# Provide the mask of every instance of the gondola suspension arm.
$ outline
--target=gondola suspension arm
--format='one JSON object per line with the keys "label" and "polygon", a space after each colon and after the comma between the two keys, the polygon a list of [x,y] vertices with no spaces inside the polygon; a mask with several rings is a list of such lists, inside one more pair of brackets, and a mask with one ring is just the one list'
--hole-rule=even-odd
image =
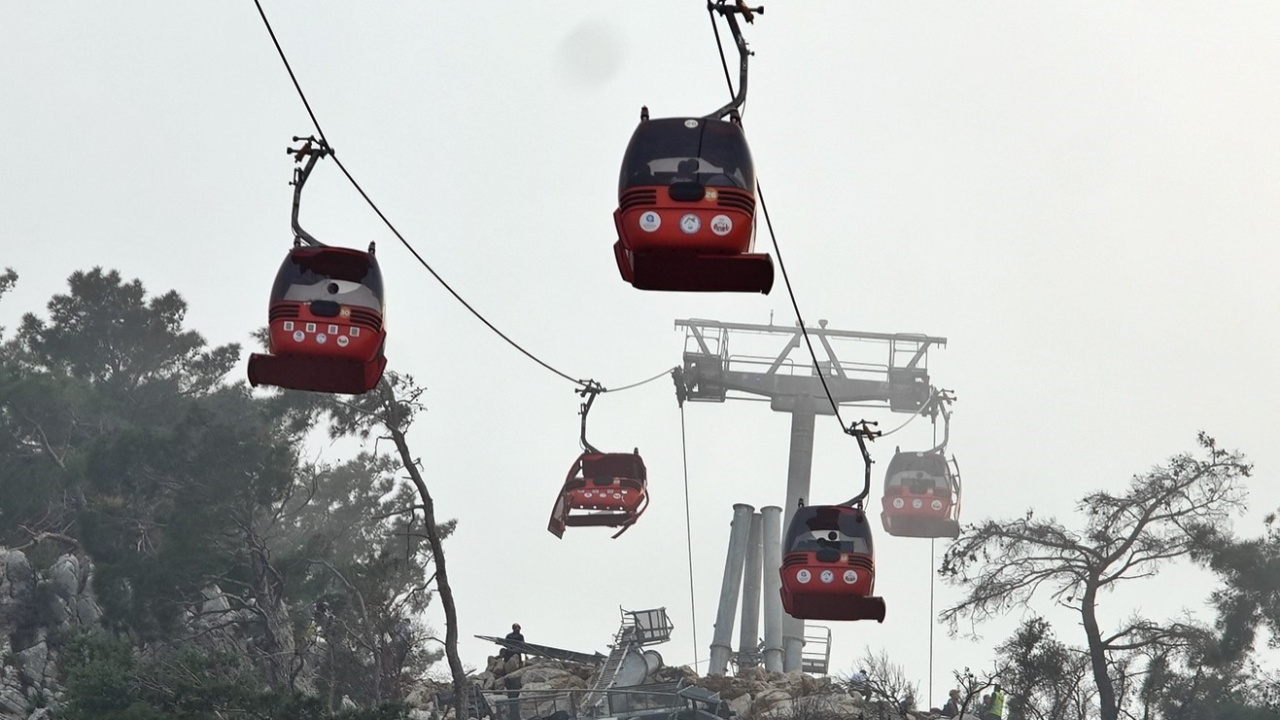
{"label": "gondola suspension arm", "polygon": [[930,452],[940,452],[944,454],[949,441],[950,423],[950,405],[956,398],[951,390],[936,390],[928,412],[934,416],[936,423],[936,415],[941,413],[944,423],[944,436],[940,444],[934,447]]}
{"label": "gondola suspension arm", "polygon": [[859,494],[842,504],[862,509],[865,500],[869,494],[871,486],[871,469],[873,462],[866,444],[867,439],[873,440],[880,435],[880,431],[874,429],[875,421],[860,420],[853,423],[845,429],[845,433],[851,435],[857,440],[864,464],[864,486]]}
{"label": "gondola suspension arm", "polygon": [[300,148],[287,148],[287,153],[293,156],[296,162],[301,162],[306,157],[306,164],[300,168],[295,168],[293,181],[294,191],[291,220],[291,224],[294,234],[294,243],[295,247],[305,244],[312,247],[325,247],[325,245],[316,239],[300,226],[299,220],[300,204],[303,187],[318,160],[333,153],[325,141],[312,137],[302,137],[294,136],[293,142],[304,141]]}
{"label": "gondola suspension arm", "polygon": [[748,74],[748,60],[751,53],[743,36],[736,15],[742,15],[749,23],[753,21],[755,13],[764,14],[763,6],[754,8],[749,7],[744,0],[737,0],[732,4],[724,0],[719,0],[715,2],[708,2],[707,8],[710,14],[718,13],[724,16],[730,28],[740,59],[740,67],[739,84],[735,95],[731,101],[711,114],[705,115],[703,119],[721,119],[731,115],[737,117],[739,108],[745,103],[747,90]]}
{"label": "gondola suspension arm", "polygon": [[587,380],[582,388],[575,391],[586,400],[580,406],[581,425],[580,444],[584,451],[599,455],[599,450],[589,443],[586,437],[587,418],[592,405],[597,396],[606,390],[599,383],[593,380]]}

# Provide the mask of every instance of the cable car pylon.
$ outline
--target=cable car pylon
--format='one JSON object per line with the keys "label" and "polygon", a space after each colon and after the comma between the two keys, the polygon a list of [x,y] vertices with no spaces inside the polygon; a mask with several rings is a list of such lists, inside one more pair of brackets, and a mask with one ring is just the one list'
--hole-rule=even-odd
{"label": "cable car pylon", "polygon": [[[786,498],[781,526],[787,528],[802,500],[809,501],[816,415],[835,415],[832,403],[884,408],[899,413],[918,413],[930,397],[929,349],[946,346],[947,338],[920,334],[849,331],[830,328],[824,319],[815,327],[793,327],[690,319],[675,321],[675,326],[687,333],[679,381],[689,402],[722,403],[730,399],[768,398],[772,410],[791,414],[791,431]],[[778,597],[765,594],[765,647],[782,646],[781,667],[772,667],[769,653],[765,655],[766,671],[801,670],[804,635],[803,621],[784,614]],[[730,354],[730,338],[782,340],[783,347],[770,356],[757,352]],[[817,375],[809,358],[791,361],[792,352],[804,352],[804,331],[821,347],[827,359],[818,362],[822,375]],[[781,638],[769,638],[770,615],[781,618]],[[780,563],[763,569],[766,577],[778,574]],[[840,353],[845,351],[858,361],[842,361]],[[880,361],[869,362],[878,353]]]}

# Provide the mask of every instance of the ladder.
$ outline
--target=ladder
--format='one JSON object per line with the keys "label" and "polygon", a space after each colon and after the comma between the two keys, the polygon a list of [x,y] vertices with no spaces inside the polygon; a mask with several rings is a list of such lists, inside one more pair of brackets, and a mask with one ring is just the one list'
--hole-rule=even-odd
{"label": "ladder", "polygon": [[600,671],[590,691],[584,695],[579,707],[581,713],[587,715],[594,715],[593,711],[607,699],[607,691],[613,688],[618,672],[627,655],[633,647],[634,625],[624,622],[615,636],[611,651]]}
{"label": "ladder", "polygon": [[802,650],[801,665],[802,672],[814,675],[827,675],[829,671],[832,632],[829,627],[805,624],[804,629],[804,650]]}

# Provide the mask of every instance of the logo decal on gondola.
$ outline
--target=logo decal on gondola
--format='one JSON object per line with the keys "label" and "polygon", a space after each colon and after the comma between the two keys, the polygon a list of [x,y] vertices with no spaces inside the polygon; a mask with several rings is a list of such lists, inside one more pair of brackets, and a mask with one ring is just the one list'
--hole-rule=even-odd
{"label": "logo decal on gondola", "polygon": [[820,575],[821,581],[825,584],[829,584],[833,582],[835,578],[833,571],[829,570],[823,570]]}
{"label": "logo decal on gondola", "polygon": [[299,330],[294,332],[292,337],[295,342],[302,342],[305,338],[305,334],[303,331]]}
{"label": "logo decal on gondola", "polygon": [[900,498],[894,498],[893,503],[892,502],[894,508],[899,509],[903,508],[905,503],[903,499],[899,497]]}
{"label": "logo decal on gondola", "polygon": [[316,341],[320,344],[325,344],[327,341],[327,335],[323,333],[316,334]]}
{"label": "logo decal on gondola", "polygon": [[858,579],[858,574],[853,570],[846,570],[843,575],[843,579],[845,583],[851,585],[856,583]]}
{"label": "logo decal on gondola", "polygon": [[719,214],[712,218],[710,226],[712,231],[719,236],[724,236],[730,233],[733,228],[733,222],[727,215]]}
{"label": "logo decal on gondola", "polygon": [[701,220],[696,214],[686,214],[681,218],[680,222],[681,230],[687,234],[693,234],[698,232],[701,228]]}
{"label": "logo decal on gondola", "polygon": [[801,569],[797,572],[796,579],[801,583],[806,583],[810,582],[811,578],[811,572],[807,569]]}
{"label": "logo decal on gondola", "polygon": [[661,225],[661,216],[656,212],[652,211],[648,211],[640,215],[639,224],[642,230],[646,232],[655,232]]}
{"label": "logo decal on gondola", "polygon": [[914,509],[918,509],[922,508],[922,501],[919,499],[914,499],[912,502],[912,506]]}
{"label": "logo decal on gondola", "polygon": [[699,121],[695,119],[687,119],[684,124],[688,128],[694,128],[698,127]]}
{"label": "logo decal on gondola", "polygon": [[942,501],[936,499],[932,501],[931,506],[934,511],[941,511],[943,507]]}
{"label": "logo decal on gondola", "polygon": [[347,347],[349,344],[349,338],[346,336],[338,336],[336,340],[337,344],[341,347]]}

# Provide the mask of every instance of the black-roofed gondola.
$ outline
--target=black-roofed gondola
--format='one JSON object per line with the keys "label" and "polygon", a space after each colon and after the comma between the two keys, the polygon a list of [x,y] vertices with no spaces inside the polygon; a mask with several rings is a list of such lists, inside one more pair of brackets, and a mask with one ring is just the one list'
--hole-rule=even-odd
{"label": "black-roofed gondola", "polygon": [[248,375],[251,384],[327,393],[359,394],[375,388],[385,369],[385,306],[382,276],[371,244],[368,251],[322,245],[299,226],[298,218],[301,190],[317,160],[330,150],[315,141],[310,141],[294,152],[296,160],[308,157],[305,167],[295,171],[293,217],[294,245],[281,265],[272,288],[268,313],[268,354],[252,354],[249,360]]}
{"label": "black-roofed gondola", "polygon": [[944,435],[942,442],[927,451],[902,451],[899,447],[886,469],[882,502],[881,520],[885,531],[894,536],[918,538],[958,538],[960,533],[961,483],[959,469],[954,457],[948,460],[946,451],[950,438],[950,404],[955,399],[949,392],[934,389],[928,402],[921,408],[920,413],[930,415],[936,423],[937,414],[943,415]]}
{"label": "black-roofed gondola", "polygon": [[798,507],[788,524],[783,544],[783,558],[780,570],[782,602],[786,613],[798,619],[840,621],[865,620],[885,621],[886,605],[883,598],[875,595],[875,560],[872,530],[862,505],[869,491],[871,460],[863,438],[874,435],[865,422],[846,430],[857,438],[865,466],[864,487],[861,493],[848,501],[835,505],[810,505]]}
{"label": "black-roofed gondola", "polygon": [[960,483],[958,474],[954,473],[943,452],[935,449],[926,451],[896,451],[886,470],[881,519],[885,531],[894,536],[921,538],[955,538],[959,536]]}
{"label": "black-roofed gondola", "polygon": [[719,0],[708,8],[726,17],[740,54],[740,76],[738,92],[729,104],[706,116],[650,119],[647,108],[642,109],[641,121],[631,138],[621,167],[614,220],[618,238],[613,248],[622,279],[639,289],[665,291],[769,293],[773,282],[773,266],[769,255],[753,253],[757,188],[751,154],[740,121],[739,108],[745,100],[748,51],[735,16],[742,13],[749,21],[757,10]]}

